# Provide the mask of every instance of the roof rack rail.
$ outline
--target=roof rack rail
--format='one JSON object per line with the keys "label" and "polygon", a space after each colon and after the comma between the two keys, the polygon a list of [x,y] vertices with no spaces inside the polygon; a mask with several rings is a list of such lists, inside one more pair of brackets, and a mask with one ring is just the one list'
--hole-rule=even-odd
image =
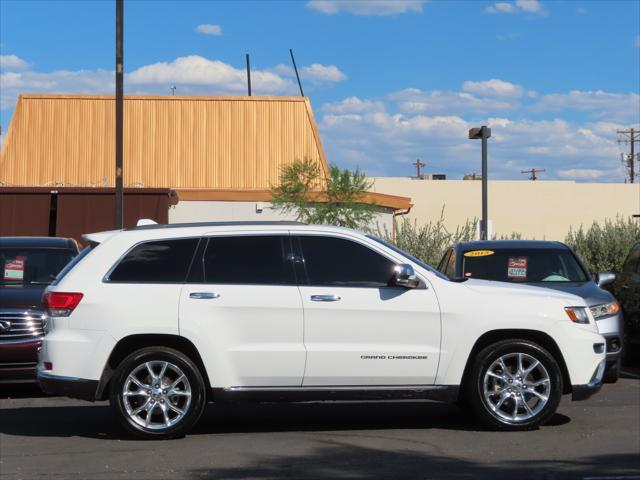
{"label": "roof rack rail", "polygon": [[220,221],[218,222],[198,222],[186,223],[164,224],[147,224],[126,228],[125,231],[149,230],[156,229],[180,228],[191,227],[206,227],[229,226],[264,226],[271,225],[280,226],[307,225],[303,222],[293,221]]}

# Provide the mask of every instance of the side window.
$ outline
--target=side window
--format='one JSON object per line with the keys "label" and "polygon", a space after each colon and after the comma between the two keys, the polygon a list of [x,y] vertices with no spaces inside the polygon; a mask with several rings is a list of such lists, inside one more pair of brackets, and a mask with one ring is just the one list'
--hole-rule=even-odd
{"label": "side window", "polygon": [[289,236],[280,235],[248,236],[225,236],[209,238],[203,261],[205,283],[228,284],[295,285]]}
{"label": "side window", "polygon": [[184,282],[190,266],[199,238],[186,239],[164,240],[145,242],[134,247],[120,262],[111,273],[108,278],[110,282],[133,283],[180,283]]}
{"label": "side window", "polygon": [[449,257],[450,253],[451,255],[451,250],[447,250],[444,254],[438,265],[437,270],[443,273],[445,272],[446,267]]}
{"label": "side window", "polygon": [[451,250],[451,254],[448,260],[448,262],[444,273],[450,278],[454,278],[455,277],[456,265],[456,254],[454,250]]}
{"label": "side window", "polygon": [[298,236],[304,259],[304,263],[309,285],[325,285],[345,287],[370,287],[374,288],[387,286],[394,273],[395,263],[371,249],[356,242],[335,237],[315,236]]}

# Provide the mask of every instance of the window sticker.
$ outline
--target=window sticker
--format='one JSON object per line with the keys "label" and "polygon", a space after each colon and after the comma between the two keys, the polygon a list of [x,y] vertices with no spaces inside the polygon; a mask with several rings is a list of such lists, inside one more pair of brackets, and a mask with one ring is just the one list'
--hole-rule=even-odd
{"label": "window sticker", "polygon": [[515,258],[508,258],[508,269],[507,274],[508,278],[521,279],[527,279],[527,264],[528,262],[526,257],[519,257]]}
{"label": "window sticker", "polygon": [[22,281],[24,278],[25,262],[23,257],[16,257],[14,260],[5,260],[3,279],[7,281]]}
{"label": "window sticker", "polygon": [[475,251],[469,251],[464,253],[465,258],[466,257],[476,257],[489,256],[494,254],[496,252],[489,250],[477,250]]}

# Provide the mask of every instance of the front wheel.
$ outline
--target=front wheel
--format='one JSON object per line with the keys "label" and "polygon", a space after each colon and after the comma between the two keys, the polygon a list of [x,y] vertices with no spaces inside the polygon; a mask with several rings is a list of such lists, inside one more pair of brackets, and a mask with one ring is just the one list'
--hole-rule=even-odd
{"label": "front wheel", "polygon": [[206,401],[205,383],[197,366],[184,354],[176,350],[164,347],[147,347],[132,353],[121,362],[111,383],[110,402],[122,426],[135,437],[146,439],[165,439],[183,436],[197,421],[203,412]]}
{"label": "front wheel", "polygon": [[488,346],[476,356],[471,373],[467,395],[472,408],[481,421],[490,427],[502,430],[526,430],[535,428],[549,420],[556,410],[562,395],[562,376],[557,361],[541,346],[526,340],[506,340]]}

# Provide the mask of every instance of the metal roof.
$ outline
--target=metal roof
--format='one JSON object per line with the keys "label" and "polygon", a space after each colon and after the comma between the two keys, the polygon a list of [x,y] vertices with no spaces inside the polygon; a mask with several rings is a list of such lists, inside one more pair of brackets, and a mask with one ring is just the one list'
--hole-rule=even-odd
{"label": "metal roof", "polygon": [[[309,101],[306,97],[211,97],[127,95],[124,100],[124,186],[200,189],[269,189],[277,180],[282,167],[299,159],[308,159],[318,164],[322,173],[327,173],[327,163]],[[21,94],[19,99],[0,154],[0,183],[9,186],[113,186],[115,148],[114,95]]]}

